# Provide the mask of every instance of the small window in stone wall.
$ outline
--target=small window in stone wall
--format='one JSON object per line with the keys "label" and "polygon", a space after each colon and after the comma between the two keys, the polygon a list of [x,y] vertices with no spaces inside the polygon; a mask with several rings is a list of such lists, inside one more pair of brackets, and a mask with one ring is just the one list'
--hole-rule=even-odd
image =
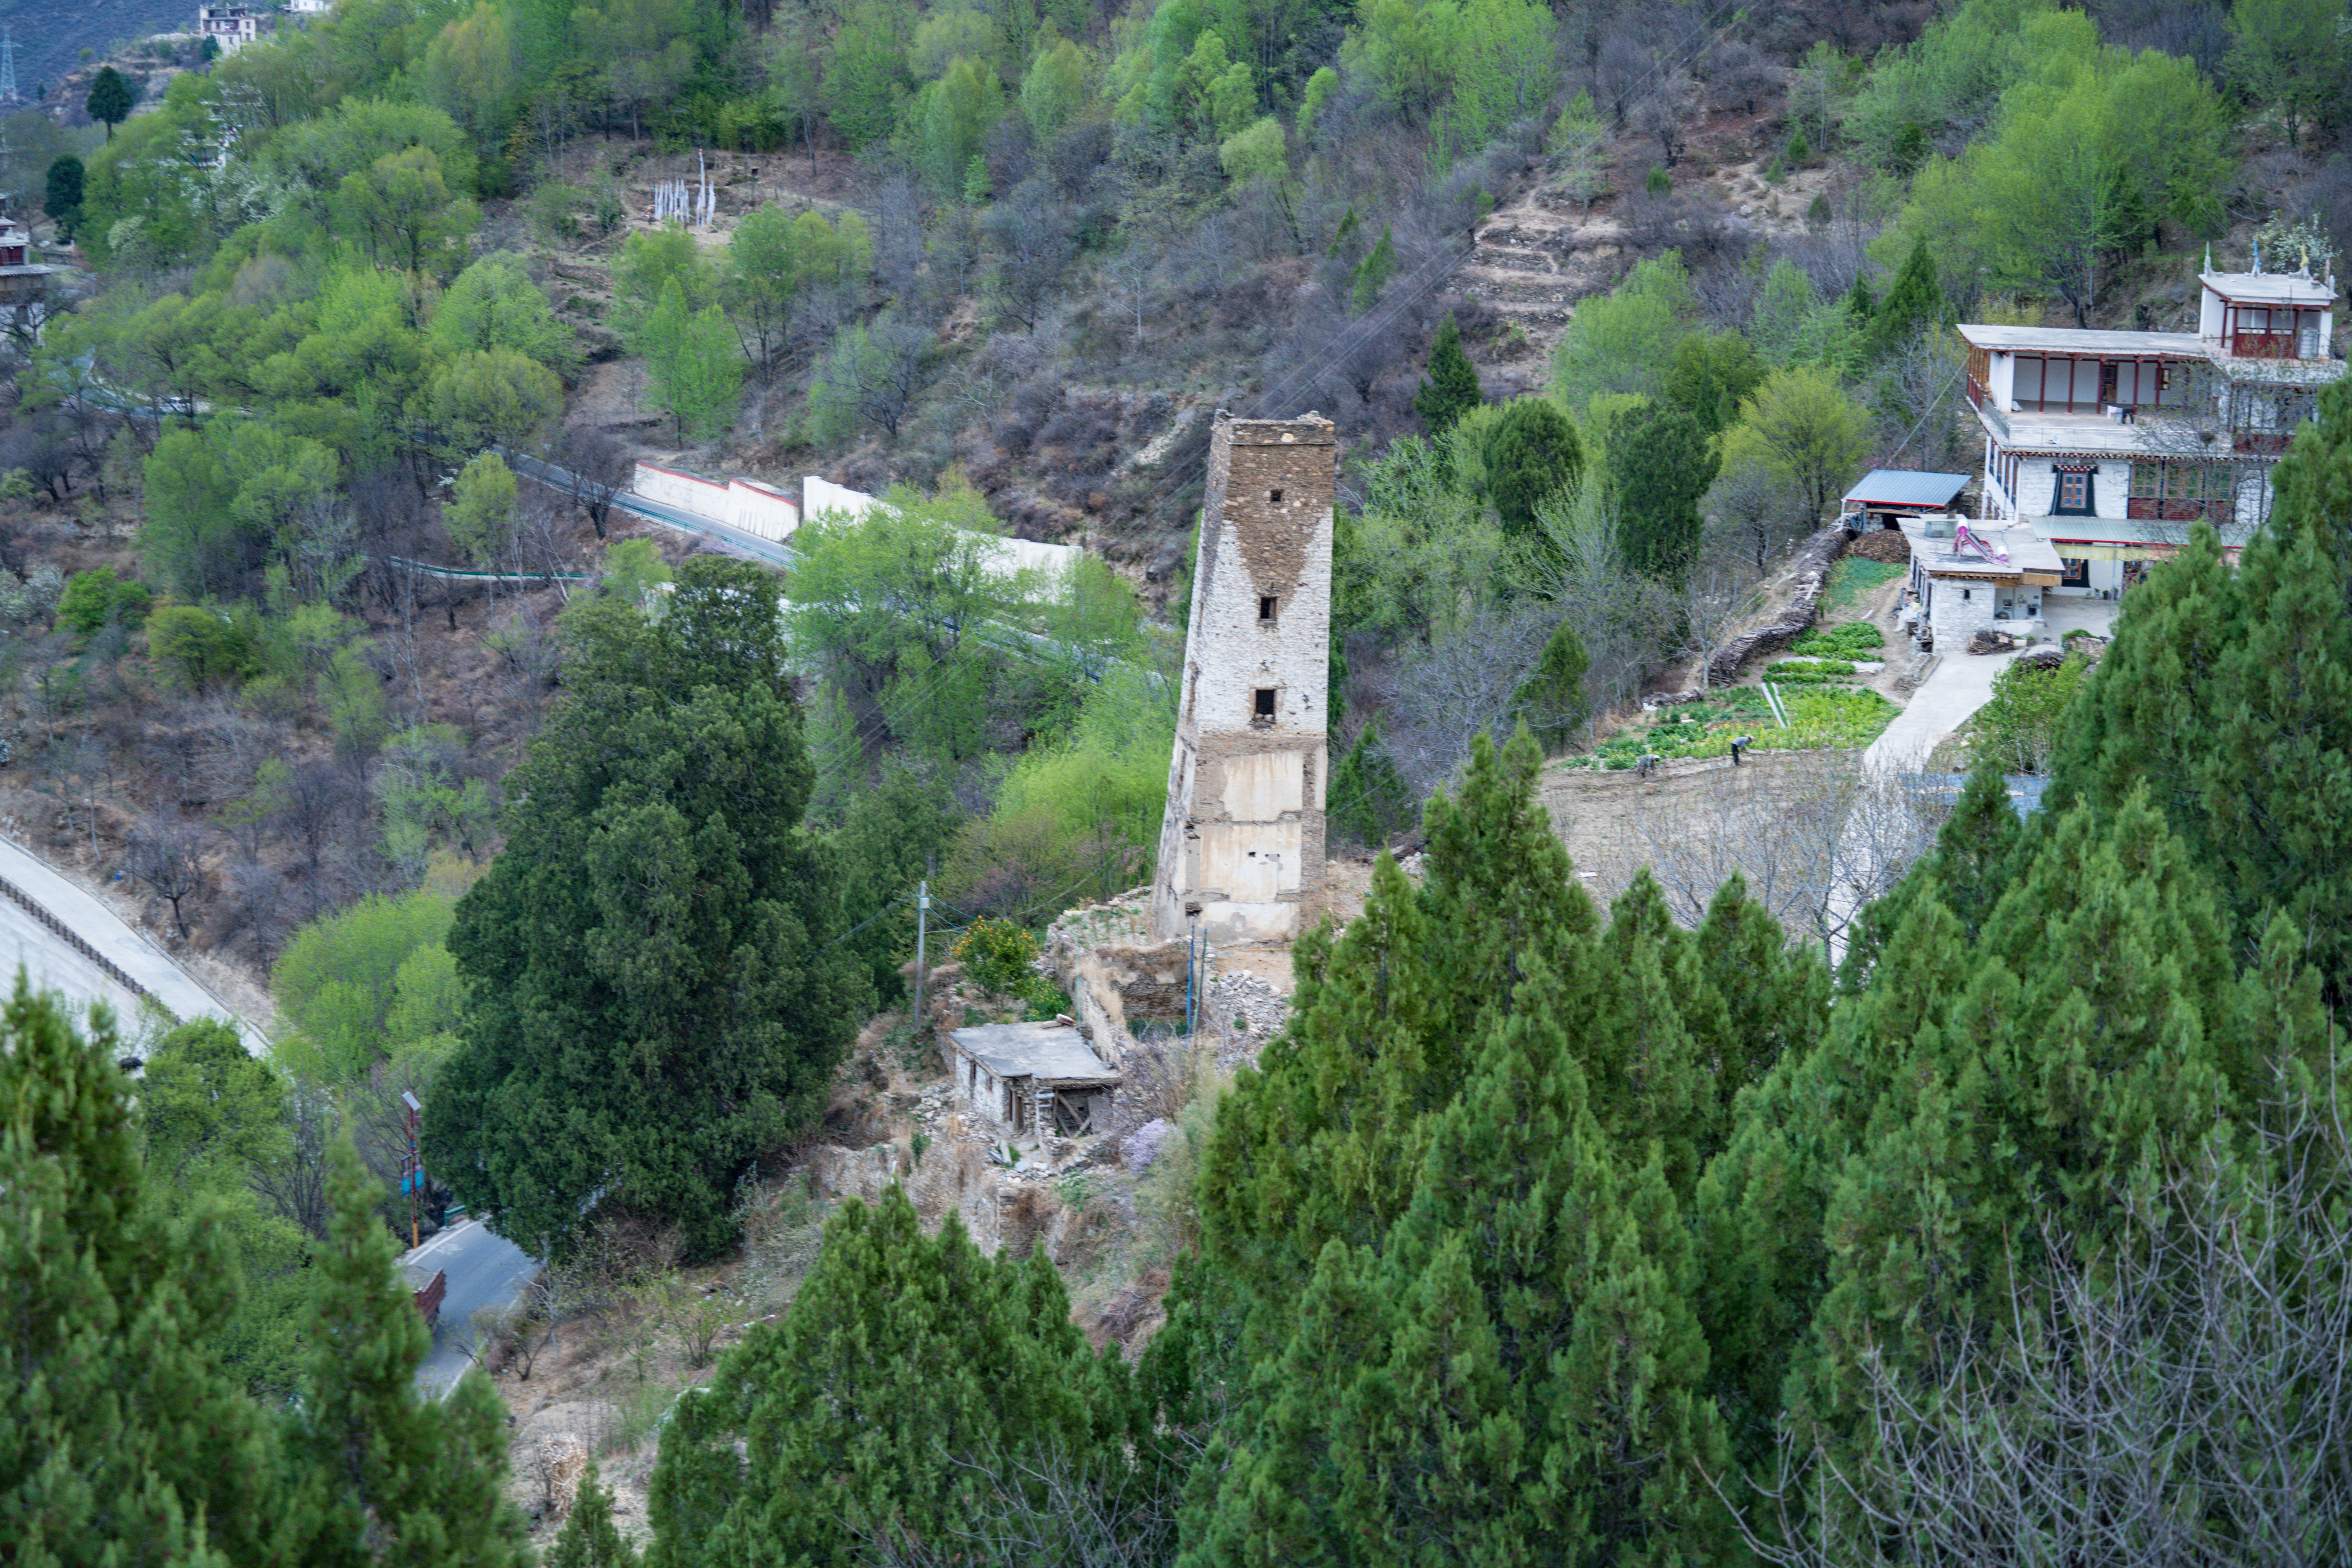
{"label": "small window in stone wall", "polygon": [[1283,503],[1285,491],[1281,489],[1276,488],[1269,490],[1269,504],[1279,505]]}
{"label": "small window in stone wall", "polygon": [[1253,719],[1255,722],[1271,724],[1276,717],[1276,689],[1256,689],[1254,693]]}
{"label": "small window in stone wall", "polygon": [[1259,601],[1259,622],[1265,626],[1276,623],[1278,608],[1278,598],[1275,596],[1260,596]]}

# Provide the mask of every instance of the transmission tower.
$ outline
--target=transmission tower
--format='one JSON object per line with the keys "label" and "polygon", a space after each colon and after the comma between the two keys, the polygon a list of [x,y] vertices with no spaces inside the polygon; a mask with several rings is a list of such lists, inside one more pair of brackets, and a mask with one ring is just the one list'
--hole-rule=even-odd
{"label": "transmission tower", "polygon": [[19,96],[15,65],[13,38],[7,26],[0,25],[0,101],[11,103],[17,101]]}

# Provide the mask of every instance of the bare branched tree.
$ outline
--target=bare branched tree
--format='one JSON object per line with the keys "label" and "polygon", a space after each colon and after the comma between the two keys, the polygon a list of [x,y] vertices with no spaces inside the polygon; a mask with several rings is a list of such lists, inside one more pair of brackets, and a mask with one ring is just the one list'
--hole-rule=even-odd
{"label": "bare branched tree", "polygon": [[1741,554],[1760,574],[1768,571],[1772,561],[1795,540],[1811,530],[1804,496],[1793,484],[1759,463],[1740,462],[1722,470],[1704,503],[1708,514],[1717,519],[1727,539],[1737,539]]}
{"label": "bare branched tree", "polygon": [[1964,446],[1977,428],[1972,418],[1964,426],[1960,400],[1965,380],[1966,345],[1949,329],[1929,324],[1895,350],[1883,366],[1873,399],[1878,425],[1877,446],[1883,466],[1953,472],[1965,455]]}
{"label": "bare branched tree", "polygon": [[552,461],[567,473],[566,492],[587,514],[600,540],[606,538],[610,511],[617,496],[630,488],[634,478],[634,463],[621,443],[605,432],[589,427],[566,430],[557,444]]}
{"label": "bare branched tree", "polygon": [[1698,552],[1678,588],[1679,655],[1694,659],[1702,687],[1718,652],[1754,614],[1761,603],[1762,565],[1749,553],[1747,531],[1714,517],[1704,530]]}
{"label": "bare branched tree", "polygon": [[1541,541],[1524,552],[1517,569],[1522,578],[1552,605],[1574,629],[1588,656],[1586,684],[1597,711],[1620,707],[1633,700],[1664,658],[1664,646],[1677,613],[1671,589],[1626,565],[1619,542],[1619,521],[1602,479],[1591,477],[1583,483],[1538,507]]}
{"label": "bare branched tree", "polygon": [[1696,927],[1717,891],[1736,871],[1793,940],[1839,944],[1860,909],[1892,888],[1932,843],[1948,808],[1891,772],[1864,771],[1858,752],[1806,751],[1754,753],[1746,766],[1725,766],[1680,780],[1671,798],[1645,798],[1634,819],[1634,841],[1680,919]]}
{"label": "bare branched tree", "polygon": [[1554,616],[1531,606],[1508,613],[1482,608],[1465,616],[1459,626],[1407,655],[1389,702],[1389,749],[1417,794],[1424,794],[1448,777],[1468,754],[1473,738],[1482,732],[1505,739],[1515,730],[1517,715],[1517,697],[1557,623]]}
{"label": "bare branched tree", "polygon": [[171,904],[174,927],[184,942],[189,935],[184,905],[205,889],[208,879],[202,861],[206,836],[201,826],[184,821],[175,810],[160,806],[145,817],[131,836],[127,863],[130,873]]}
{"label": "bare branched tree", "polygon": [[2114,1194],[2122,1221],[2115,1239],[2094,1243],[2053,1227],[2009,1258],[2005,1321],[1951,1327],[1939,1364],[1912,1371],[1868,1359],[1867,1438],[1843,1456],[1812,1455],[1794,1434],[1783,1433],[1778,1478],[1763,1492],[1778,1521],[1770,1542],[1743,1525],[1753,1551],[1783,1568],[1873,1568],[1899,1560],[1913,1568],[2004,1563],[2019,1568],[2236,1568],[2253,1563],[2307,1568],[2352,1561],[2352,1230],[2341,1223],[2342,1181],[2352,1149],[2340,1107],[2290,1091],[2252,1154],[2239,1156],[2218,1137],[2152,1195]]}
{"label": "bare branched tree", "polygon": [[1139,1485],[1137,1472],[1081,1465],[1055,1442],[1035,1455],[1007,1455],[992,1449],[980,1456],[956,1458],[954,1463],[974,1482],[969,1516],[937,1540],[919,1539],[887,1521],[863,1530],[875,1562],[886,1568],[1022,1568],[1048,1563],[1076,1568],[1145,1568],[1172,1561],[1176,1548],[1179,1496]]}

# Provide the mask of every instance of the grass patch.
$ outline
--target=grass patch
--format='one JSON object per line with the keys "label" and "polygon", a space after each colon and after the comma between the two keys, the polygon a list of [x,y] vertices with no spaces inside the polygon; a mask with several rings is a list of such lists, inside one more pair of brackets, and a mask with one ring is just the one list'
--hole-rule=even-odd
{"label": "grass patch", "polygon": [[1862,599],[1890,580],[1907,573],[1908,566],[1874,561],[1863,557],[1846,556],[1834,563],[1828,573],[1821,602],[1822,613],[1851,613]]}

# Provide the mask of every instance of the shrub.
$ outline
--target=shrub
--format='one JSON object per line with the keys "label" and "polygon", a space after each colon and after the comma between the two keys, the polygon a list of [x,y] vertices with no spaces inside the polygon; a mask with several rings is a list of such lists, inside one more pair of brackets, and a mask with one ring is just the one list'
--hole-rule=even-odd
{"label": "shrub", "polygon": [[1067,1008],[1068,999],[1050,979],[1036,970],[1037,940],[1032,931],[1009,921],[983,918],[975,921],[951,948],[952,956],[963,965],[966,975],[988,993],[1018,998],[1028,1004],[1027,1016],[1046,1019]]}
{"label": "shrub", "polygon": [[102,566],[74,574],[68,582],[57,607],[57,620],[85,636],[95,633],[110,621],[132,626],[144,619],[152,600],[149,589],[136,581],[119,578],[111,567]]}

